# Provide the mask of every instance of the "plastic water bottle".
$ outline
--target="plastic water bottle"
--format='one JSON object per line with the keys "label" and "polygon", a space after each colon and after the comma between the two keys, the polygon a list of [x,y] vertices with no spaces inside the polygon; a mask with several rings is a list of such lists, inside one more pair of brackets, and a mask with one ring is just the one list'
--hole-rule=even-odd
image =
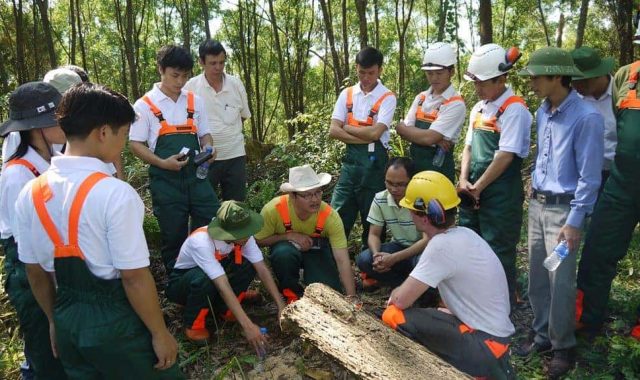
{"label": "plastic water bottle", "polygon": [[[255,368],[256,372],[260,373],[264,372],[264,362],[266,358],[267,354],[267,350],[265,345],[264,344],[259,346],[256,350],[258,360],[255,366]],[[266,327],[260,327],[260,332],[263,336],[267,336],[268,331]]]}
{"label": "plastic water bottle", "polygon": [[[202,180],[207,178],[209,169],[209,162],[205,160],[196,170],[196,176],[197,178]],[[208,153],[212,153],[212,147],[208,145],[205,149]]]}
{"label": "plastic water bottle", "polygon": [[546,269],[551,272],[556,270],[564,259],[568,256],[569,252],[568,246],[566,240],[562,240],[554,249],[552,254],[545,259],[543,264]]}
{"label": "plastic water bottle", "polygon": [[442,147],[438,146],[437,150],[432,162],[433,166],[438,167],[442,167],[445,158],[446,152]]}

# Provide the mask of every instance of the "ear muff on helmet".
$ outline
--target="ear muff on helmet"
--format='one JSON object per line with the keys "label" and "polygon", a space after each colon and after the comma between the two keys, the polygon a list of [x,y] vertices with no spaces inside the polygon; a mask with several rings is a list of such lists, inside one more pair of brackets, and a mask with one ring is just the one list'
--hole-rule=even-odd
{"label": "ear muff on helmet", "polygon": [[444,225],[446,221],[446,217],[444,208],[441,202],[436,199],[432,199],[425,205],[424,201],[421,197],[415,198],[414,205],[413,205],[415,209],[423,211],[427,216],[430,222],[434,225],[438,227]]}
{"label": "ear muff on helmet", "polygon": [[459,206],[464,209],[473,210],[479,208],[479,203],[475,196],[472,193],[465,189],[457,189],[457,194],[461,201]]}
{"label": "ear muff on helmet", "polygon": [[510,47],[505,54],[505,63],[500,63],[498,67],[500,71],[505,72],[511,69],[519,59],[522,55],[522,54],[517,47]]}

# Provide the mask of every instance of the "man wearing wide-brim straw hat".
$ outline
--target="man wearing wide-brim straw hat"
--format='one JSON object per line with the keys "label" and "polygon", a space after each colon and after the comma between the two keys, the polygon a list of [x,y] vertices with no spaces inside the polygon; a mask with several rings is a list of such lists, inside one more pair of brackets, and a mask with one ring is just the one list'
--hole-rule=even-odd
{"label": "man wearing wide-brim straw hat", "polygon": [[572,57],[575,65],[582,73],[581,77],[572,78],[572,85],[583,99],[593,105],[603,116],[605,125],[604,144],[604,158],[602,170],[602,183],[600,189],[601,192],[608,176],[613,159],[615,155],[615,150],[617,142],[616,121],[613,109],[612,93],[613,85],[613,78],[611,74],[615,65],[615,60],[611,57],[601,58],[600,53],[593,48],[584,46],[576,49],[571,52]]}
{"label": "man wearing wide-brim straw hat", "polygon": [[[529,277],[529,296],[534,315],[532,327],[534,334],[533,340],[525,343],[515,354],[523,356],[536,352],[553,351],[553,357],[548,366],[548,378],[557,378],[568,372],[575,364],[574,349],[576,342],[574,333],[576,256],[585,217],[592,212],[600,182],[604,141],[604,123],[602,115],[591,105],[579,97],[577,93],[570,85],[573,78],[583,75],[575,66],[569,52],[553,47],[547,47],[534,51],[527,65],[518,75],[529,76],[531,90],[544,101],[536,112],[537,142],[538,149],[531,181],[532,189],[528,215]],[[549,256],[554,254],[554,247],[565,240],[569,253],[556,270],[548,271],[542,263]]]}
{"label": "man wearing wide-brim straw hat", "polygon": [[310,165],[304,165],[289,169],[289,181],[282,184],[279,190],[285,194],[274,198],[264,206],[261,212],[264,219],[264,227],[255,236],[260,246],[270,246],[270,262],[278,282],[279,288],[290,303],[302,296],[303,288],[300,282],[300,268],[304,270],[303,283],[307,285],[316,282],[323,283],[339,291],[344,290],[348,296],[355,296],[355,284],[347,247],[347,242],[342,221],[338,213],[322,200],[323,188],[332,180],[328,173],[316,173]]}
{"label": "man wearing wide-brim straw hat", "polygon": [[263,227],[263,218],[243,203],[235,201],[224,201],[210,224],[194,231],[186,240],[182,246],[175,265],[170,275],[166,294],[171,301],[184,305],[183,320],[186,338],[196,343],[205,343],[210,334],[206,326],[210,308],[219,313],[226,320],[237,321],[243,328],[245,337],[257,350],[267,343],[261,329],[248,318],[241,305],[247,294],[247,290],[256,273],[277,305],[279,315],[285,305],[271,274],[264,262],[262,253],[258,247],[253,235]]}
{"label": "man wearing wide-brim straw hat", "polygon": [[[617,273],[617,263],[627,254],[634,230],[640,221],[640,178],[639,174],[640,160],[640,103],[637,95],[640,60],[619,69],[614,77],[612,94],[617,126],[617,142],[614,160],[611,166],[611,174],[605,184],[587,232],[577,277],[578,296],[577,301],[577,326],[592,331],[598,331],[605,321],[610,289],[613,280]],[[638,307],[635,325],[631,329],[631,336],[640,340],[640,307]],[[634,38],[634,44],[640,44],[640,24]]]}

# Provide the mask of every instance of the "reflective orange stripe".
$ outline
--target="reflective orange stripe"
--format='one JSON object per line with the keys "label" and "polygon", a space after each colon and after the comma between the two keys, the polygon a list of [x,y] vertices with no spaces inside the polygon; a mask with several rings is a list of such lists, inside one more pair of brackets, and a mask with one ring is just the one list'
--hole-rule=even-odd
{"label": "reflective orange stripe", "polygon": [[476,330],[463,323],[459,325],[459,330],[461,334],[470,333],[472,333]]}
{"label": "reflective orange stripe", "polygon": [[486,120],[483,119],[481,112],[478,112],[474,121],[473,129],[478,129],[487,131],[495,133],[500,133],[501,130],[497,124],[498,120],[508,107],[514,104],[521,104],[527,108],[525,101],[520,97],[513,95],[506,99],[505,101],[499,108],[495,115]]}
{"label": "reflective orange stripe", "polygon": [[[289,195],[281,195],[275,209],[277,210],[285,228],[285,233],[292,232],[292,225],[289,210],[288,203]],[[309,236],[316,237],[320,237],[325,225],[326,221],[331,214],[332,208],[327,204],[323,209],[319,211],[314,233]]]}
{"label": "reflective orange stripe", "polygon": [[40,175],[39,171],[35,168],[35,166],[28,161],[22,158],[16,158],[11,160],[6,163],[5,169],[11,166],[16,165],[20,165],[25,167],[33,173],[35,177],[41,176]]}
{"label": "reflective orange stripe", "polygon": [[276,208],[283,222],[285,228],[285,232],[291,232],[292,230],[291,223],[288,206],[288,194],[280,196],[278,204],[277,203]]}
{"label": "reflective orange stripe", "polygon": [[451,103],[457,101],[462,101],[464,104],[464,99],[460,96],[454,96],[444,101],[435,109],[428,112],[423,112],[422,105],[426,99],[426,95],[421,92],[415,117],[417,121],[418,120],[430,123],[434,122],[437,119],[440,107]]}
{"label": "reflective orange stripe", "polygon": [[148,96],[143,96],[142,100],[147,104],[154,115],[159,121],[161,127],[158,133],[159,136],[170,134],[178,134],[182,133],[185,134],[189,133],[193,134],[197,134],[197,129],[194,124],[193,117],[195,111],[194,106],[194,93],[189,91],[187,94],[187,119],[186,124],[171,125],[167,122],[159,108],[154,104]]}
{"label": "reflective orange stripe", "polygon": [[207,328],[206,327],[206,317],[209,313],[209,309],[205,308],[204,308],[202,309],[201,309],[193,323],[191,327],[191,329],[195,330],[199,330]]}
{"label": "reflective orange stripe", "polygon": [[37,214],[47,234],[55,246],[54,253],[54,258],[74,257],[78,257],[84,260],[84,256],[78,245],[78,234],[80,213],[87,196],[96,183],[109,176],[103,173],[95,172],[88,176],[80,185],[72,203],[69,215],[68,234],[68,245],[64,244],[62,239],[46,208],[45,202],[51,199],[53,195],[46,179],[46,174],[39,177],[32,185],[32,197]]}
{"label": "reflective orange stripe", "polygon": [[575,318],[576,322],[580,322],[583,312],[584,293],[581,289],[577,289],[576,305],[576,309]]}
{"label": "reflective orange stripe", "polygon": [[508,351],[509,345],[500,343],[491,339],[487,339],[483,341],[497,360],[498,359],[500,358]]}
{"label": "reflective orange stripe", "polygon": [[382,319],[384,323],[395,330],[396,330],[398,326],[403,324],[406,322],[403,310],[392,304],[385,309],[385,310],[382,316]]}
{"label": "reflective orange stripe", "polygon": [[637,99],[637,84],[639,75],[638,71],[640,70],[640,61],[635,61],[637,62],[632,63],[629,70],[630,73],[628,83],[629,89],[625,98],[620,102],[619,109],[640,109],[640,99]]}
{"label": "reflective orange stripe", "polygon": [[298,300],[299,298],[295,292],[288,288],[286,288],[281,291],[287,300],[287,304],[290,304]]}
{"label": "reflective orange stripe", "polygon": [[242,246],[238,244],[234,244],[234,260],[235,264],[239,265],[242,264]]}
{"label": "reflective orange stripe", "polygon": [[376,101],[372,107],[366,120],[358,120],[353,117],[353,87],[349,87],[347,90],[346,109],[347,107],[347,120],[346,124],[349,125],[358,127],[373,126],[373,117],[377,114],[382,103],[388,96],[394,95],[393,92],[389,91],[385,93]]}

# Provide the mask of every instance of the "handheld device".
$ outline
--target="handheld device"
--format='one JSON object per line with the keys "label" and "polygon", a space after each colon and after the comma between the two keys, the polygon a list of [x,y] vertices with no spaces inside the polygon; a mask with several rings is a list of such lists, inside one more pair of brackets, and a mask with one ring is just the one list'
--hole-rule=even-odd
{"label": "handheld device", "polygon": [[180,150],[179,154],[183,155],[179,158],[178,157],[178,161],[183,161],[187,160],[191,151],[189,148],[185,147],[184,147]]}

